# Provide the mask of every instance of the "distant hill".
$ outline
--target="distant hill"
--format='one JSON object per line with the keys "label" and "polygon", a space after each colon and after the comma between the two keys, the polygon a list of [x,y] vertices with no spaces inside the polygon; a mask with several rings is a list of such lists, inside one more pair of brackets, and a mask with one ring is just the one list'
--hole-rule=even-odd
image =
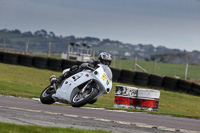
{"label": "distant hill", "polygon": [[[125,58],[132,58],[136,56],[140,59],[151,60],[155,60],[163,62],[180,63],[200,64],[200,52],[198,51],[187,52],[186,50],[172,49],[166,48],[165,46],[161,46],[155,47],[151,44],[135,44],[125,43],[108,39],[99,40],[101,39],[94,37],[86,37],[82,38],[76,37],[73,35],[62,37],[64,36],[57,36],[52,32],[48,32],[45,30],[40,30],[36,31],[33,33],[29,31],[27,32],[23,32],[23,34],[20,30],[16,29],[17,30],[11,30],[3,29],[1,30],[0,31],[0,49],[2,49],[4,40],[5,40],[5,47],[8,49],[12,49],[20,51],[24,51],[26,46],[26,42],[28,41],[29,42],[29,46],[28,51],[31,52],[37,52],[46,53],[48,50],[48,45],[51,40],[51,52],[56,53],[60,53],[65,52],[67,51],[67,47],[69,43],[73,43],[81,45],[82,44],[87,44],[87,48],[90,47],[90,49],[95,50],[95,53],[98,54],[102,51],[107,51],[111,53],[113,55],[119,56]],[[78,48],[75,44],[74,49]]]}

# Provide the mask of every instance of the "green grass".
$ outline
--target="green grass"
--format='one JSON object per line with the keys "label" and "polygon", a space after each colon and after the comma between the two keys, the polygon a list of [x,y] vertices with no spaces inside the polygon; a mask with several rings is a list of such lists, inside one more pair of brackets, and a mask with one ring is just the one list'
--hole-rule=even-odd
{"label": "green grass", "polygon": [[33,126],[31,125],[20,125],[5,123],[1,123],[0,121],[0,132],[3,133],[109,133],[109,132],[101,130],[90,130],[80,129],[66,128],[50,127]]}
{"label": "green grass", "polygon": [[0,72],[1,70],[0,79],[0,93],[3,94],[9,95],[22,96],[22,95],[29,98],[34,97],[39,97],[40,93],[49,83],[49,77],[54,74],[58,76],[61,73],[52,71],[27,67],[12,65],[4,64],[0,63]]}
{"label": "green grass", "polygon": [[[53,71],[20,66],[0,63],[0,72],[1,70],[0,79],[0,94],[17,96],[30,98],[35,97],[40,97],[40,93],[42,92],[45,87],[49,85],[49,77],[54,74],[58,76],[62,73]],[[159,110],[158,112],[154,112],[148,111],[148,113],[167,114],[169,114],[175,116],[188,117],[199,118],[200,120],[200,97],[182,93],[172,92],[161,90],[161,94],[159,106]],[[113,107],[115,95],[115,89],[116,85],[120,85],[131,86],[127,84],[123,84],[114,82],[113,85],[111,92],[109,94],[100,96],[95,104],[91,105],[85,105],[89,107],[94,107],[110,109],[117,109]],[[125,109],[128,111],[139,111],[141,110]],[[141,87],[135,86],[139,88]]]}
{"label": "green grass", "polygon": [[[186,65],[184,64],[175,64],[167,63],[157,62],[155,74],[169,76],[174,77],[175,75],[181,77],[179,78],[184,78],[185,76],[185,69]],[[134,59],[121,60],[117,59],[116,58],[115,65],[113,60],[111,66],[114,67],[118,68],[123,69],[133,70]],[[200,73],[197,72],[200,71],[200,66],[198,65],[189,65],[188,70],[188,79],[199,79],[200,77]],[[138,64],[143,68],[149,73],[153,73],[154,71],[154,62],[151,61],[137,60],[137,64]],[[137,66],[137,71],[141,71]]]}

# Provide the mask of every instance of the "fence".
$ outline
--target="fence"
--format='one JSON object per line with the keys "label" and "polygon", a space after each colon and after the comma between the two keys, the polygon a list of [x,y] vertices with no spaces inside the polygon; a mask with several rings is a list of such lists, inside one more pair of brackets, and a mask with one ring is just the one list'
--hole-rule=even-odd
{"label": "fence", "polygon": [[[113,75],[113,81],[122,83],[135,85],[148,87],[152,88],[156,88],[160,89],[161,88],[165,90],[180,92],[182,92],[195,95],[200,95],[200,85],[196,83],[188,81],[189,80],[178,79],[166,76],[162,76],[143,72],[134,71],[122,69],[119,69],[111,67],[111,68]],[[73,61],[61,59],[57,59],[41,57],[35,57],[27,55],[12,53],[10,53],[0,52],[0,62],[11,64],[26,66],[30,67],[34,67],[42,69],[47,69],[55,71],[61,71],[72,66],[76,64],[80,64],[83,62],[77,61]]]}

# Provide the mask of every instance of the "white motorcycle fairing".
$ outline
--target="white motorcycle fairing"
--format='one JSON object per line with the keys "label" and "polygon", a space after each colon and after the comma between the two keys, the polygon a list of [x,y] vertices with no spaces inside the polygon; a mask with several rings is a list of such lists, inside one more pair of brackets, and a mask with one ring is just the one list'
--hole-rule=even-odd
{"label": "white motorcycle fairing", "polygon": [[[78,90],[78,92],[83,88],[78,88],[79,86],[88,82],[90,82],[89,83],[93,81],[95,82],[97,86],[98,92],[97,96],[95,98],[103,94],[106,94],[110,92],[112,88],[112,73],[111,71],[109,67],[105,66],[106,65],[99,64],[97,69],[93,71],[94,70],[90,70],[86,69],[64,80],[63,82],[58,88],[55,94],[52,95],[52,98],[56,101],[66,103],[71,103],[72,97],[75,92],[77,93]],[[69,71],[69,69],[67,69],[63,71],[63,73],[67,71]],[[111,72],[111,74],[111,76],[106,74]],[[87,83],[86,85],[88,85]]]}

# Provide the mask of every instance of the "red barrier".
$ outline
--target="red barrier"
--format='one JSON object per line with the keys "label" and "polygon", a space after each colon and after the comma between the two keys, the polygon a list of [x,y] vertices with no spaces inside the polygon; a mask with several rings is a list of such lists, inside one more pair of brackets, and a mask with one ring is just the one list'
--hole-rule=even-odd
{"label": "red barrier", "polygon": [[145,110],[158,111],[159,100],[147,99],[137,99],[136,109]]}
{"label": "red barrier", "polygon": [[139,89],[134,87],[122,86],[118,86],[120,85],[116,86],[116,91],[115,96],[114,107],[121,108],[128,108],[144,110],[157,111],[158,111],[159,100],[160,96],[160,91],[148,89]]}

